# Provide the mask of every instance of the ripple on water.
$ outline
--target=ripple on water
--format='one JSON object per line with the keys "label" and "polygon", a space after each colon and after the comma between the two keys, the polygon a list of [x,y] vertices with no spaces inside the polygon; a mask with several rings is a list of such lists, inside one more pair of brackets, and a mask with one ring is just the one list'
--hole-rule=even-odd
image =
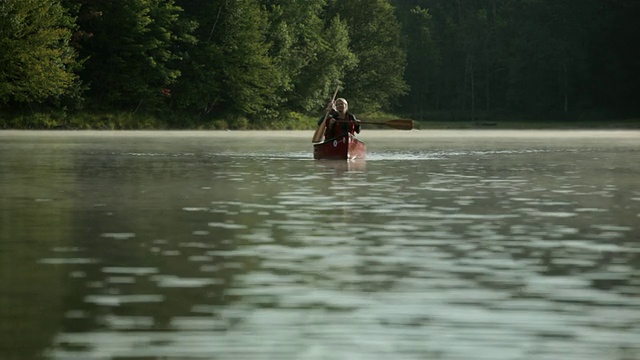
{"label": "ripple on water", "polygon": [[542,211],[534,209],[517,209],[517,211],[522,212],[528,216],[545,218],[564,218],[573,217],[577,215],[577,213],[571,212],[549,211]]}
{"label": "ripple on water", "polygon": [[[189,221],[170,223],[178,230],[159,234],[136,229],[136,233],[104,232],[102,239],[140,241],[140,267],[114,266],[129,263],[130,255],[98,258],[107,265],[97,275],[91,266],[79,266],[86,289],[79,299],[88,310],[67,311],[67,319],[94,326],[86,332],[59,332],[53,339],[52,359],[178,358],[375,359],[403,358],[410,359],[637,359],[640,312],[634,224],[614,207],[631,205],[631,219],[637,219],[637,192],[632,200],[620,196],[622,186],[607,187],[572,164],[545,165],[568,154],[541,153],[545,171],[539,171],[529,151],[457,151],[404,153],[392,162],[383,154],[356,173],[308,162],[300,171],[289,160],[278,163],[277,155],[245,154],[203,177],[208,186],[178,184],[180,195],[185,188],[217,189],[218,182],[233,183],[243,189],[232,194],[208,190],[204,198],[181,199],[174,204],[179,218]],[[53,250],[54,254],[43,259],[94,259],[97,250],[88,247]],[[154,316],[137,316],[139,310]],[[110,229],[129,229],[120,224]],[[286,162],[286,171],[277,169]],[[209,201],[228,198],[235,201]]]}
{"label": "ripple on water", "polygon": [[228,329],[231,325],[229,320],[211,317],[198,317],[192,316],[190,317],[173,317],[170,322],[168,328],[172,330],[179,331],[222,331]]}
{"label": "ripple on water", "polygon": [[246,225],[238,224],[227,222],[224,223],[220,222],[210,222],[209,221],[208,226],[218,228],[228,229],[232,230],[245,229],[249,228]]}
{"label": "ripple on water", "polygon": [[99,259],[91,258],[44,258],[39,260],[38,259],[38,263],[44,264],[55,265],[70,265],[91,264],[99,263]]}
{"label": "ripple on water", "polygon": [[102,268],[102,272],[109,274],[127,274],[139,276],[154,274],[158,272],[158,269],[154,267],[120,267],[111,266]]}
{"label": "ripple on water", "polygon": [[104,233],[100,235],[103,237],[117,240],[125,240],[130,239],[135,237],[135,233]]}
{"label": "ripple on water", "polygon": [[161,288],[199,288],[211,285],[223,283],[221,279],[209,278],[188,278],[180,277],[172,275],[155,275],[151,277],[152,281],[156,282],[157,286]]}
{"label": "ripple on water", "polygon": [[116,307],[124,304],[143,303],[154,303],[163,302],[165,298],[163,295],[157,294],[138,294],[134,295],[89,295],[85,296],[84,300],[86,303],[90,303],[102,306],[109,306]]}
{"label": "ripple on water", "polygon": [[124,330],[128,331],[137,330],[145,330],[153,328],[155,324],[155,321],[153,317],[143,316],[123,316],[115,315],[109,314],[111,315],[105,315],[100,318],[100,322],[105,326],[110,329],[115,330]]}

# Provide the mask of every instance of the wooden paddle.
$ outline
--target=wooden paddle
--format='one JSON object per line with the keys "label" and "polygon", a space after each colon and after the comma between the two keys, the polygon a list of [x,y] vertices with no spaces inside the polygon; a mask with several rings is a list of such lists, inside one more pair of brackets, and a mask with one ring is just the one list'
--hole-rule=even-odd
{"label": "wooden paddle", "polygon": [[[323,120],[316,130],[313,136],[312,141],[312,142],[316,143],[322,141],[324,134],[324,133],[326,126],[326,122],[331,110],[328,110],[325,115]],[[339,89],[339,85],[338,85],[333,96],[331,103],[333,103],[334,102],[337,95]]]}
{"label": "wooden paddle", "polygon": [[361,124],[367,124],[382,125],[391,127],[400,130],[412,130],[414,127],[414,121],[410,119],[393,119],[386,121],[382,122],[378,122],[360,121]]}

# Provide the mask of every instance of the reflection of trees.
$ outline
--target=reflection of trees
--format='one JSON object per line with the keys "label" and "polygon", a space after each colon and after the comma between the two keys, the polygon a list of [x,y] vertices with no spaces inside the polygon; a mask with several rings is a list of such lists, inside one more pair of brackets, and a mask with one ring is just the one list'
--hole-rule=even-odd
{"label": "reflection of trees", "polygon": [[[610,253],[585,267],[553,260],[594,256],[591,248],[562,248],[562,242],[578,235],[561,231],[572,228],[587,236],[606,235],[607,230],[594,230],[591,223],[620,224],[634,230],[633,213],[619,221],[613,218],[619,211],[593,213],[574,218],[540,217],[530,210],[543,210],[559,198],[572,200],[552,207],[567,212],[577,208],[605,208],[630,206],[630,200],[621,197],[633,185],[633,171],[616,162],[617,172],[585,170],[544,155],[549,164],[536,164],[530,157],[489,155],[459,156],[453,161],[370,162],[366,171],[345,169],[311,161],[279,159],[98,153],[76,153],[72,164],[56,159],[21,168],[18,164],[33,162],[29,156],[11,163],[0,161],[0,181],[11,186],[0,188],[0,279],[3,285],[0,313],[3,346],[26,357],[48,346],[56,332],[121,330],[108,321],[115,316],[148,318],[154,320],[129,330],[172,331],[177,317],[209,316],[213,319],[224,319],[230,309],[241,309],[233,320],[218,322],[230,328],[255,308],[274,307],[347,311],[358,306],[365,293],[389,293],[397,291],[498,291],[520,296],[528,276],[574,275],[576,271],[598,270],[615,263],[633,264],[633,254]],[[87,296],[146,295],[163,295],[162,302],[124,303],[114,307],[87,301]],[[37,263],[47,257],[97,259],[99,263],[56,265]],[[162,282],[167,279],[201,279],[213,281],[190,287]],[[110,267],[154,270],[150,272],[120,274],[104,270]],[[557,242],[557,248],[537,248],[530,245],[531,240]],[[343,294],[351,295],[352,303],[336,309]],[[593,238],[598,240],[623,243],[629,239]],[[606,278],[593,286],[611,287]],[[577,191],[573,196],[561,193],[566,189]],[[610,182],[620,185],[620,189],[606,185]],[[515,218],[500,217],[517,213]],[[612,179],[612,175],[629,177]]]}
{"label": "reflection of trees", "polygon": [[[185,208],[210,209],[211,200],[218,194],[232,196],[238,190],[229,184],[216,180],[219,175],[223,177],[228,164],[215,162],[210,159],[193,157],[177,158],[170,155],[143,156],[121,155],[100,157],[101,163],[96,164],[95,159],[89,159],[81,166],[87,171],[80,171],[86,178],[81,181],[85,191],[90,194],[94,191],[91,201],[104,204],[100,210],[86,213],[79,219],[79,226],[90,224],[93,243],[90,252],[102,260],[102,266],[129,268],[149,268],[157,270],[152,274],[133,276],[134,282],[127,284],[110,283],[111,275],[98,271],[92,281],[104,282],[104,287],[90,291],[105,295],[114,293],[118,295],[157,294],[164,296],[164,301],[155,303],[141,303],[127,304],[109,310],[113,314],[121,316],[143,316],[154,318],[154,328],[167,329],[173,316],[191,314],[192,307],[196,304],[217,303],[227,282],[225,278],[229,274],[222,265],[216,273],[204,273],[200,270],[206,262],[189,260],[194,256],[206,257],[206,251],[235,244],[224,242],[223,234],[194,235],[194,231],[207,230],[207,222],[224,221],[224,214],[217,214],[206,211],[184,211]],[[198,287],[159,287],[160,279],[166,276],[181,278],[195,278],[212,277],[219,281]],[[100,236],[106,233],[132,233],[135,237],[121,240]]]}
{"label": "reflection of trees", "polygon": [[73,239],[70,235],[71,215],[69,211],[70,203],[65,194],[66,186],[60,186],[60,182],[65,183],[71,179],[55,176],[68,167],[67,158],[51,156],[41,160],[28,152],[12,152],[12,156],[0,158],[0,282],[2,289],[0,295],[0,359],[38,359],[42,350],[48,346],[51,338],[59,328],[60,321],[64,315],[64,300],[67,293],[68,267],[42,264],[38,261],[52,256],[51,249],[73,247]]}
{"label": "reflection of trees", "polygon": [[[101,263],[88,271],[86,280],[77,293],[80,300],[87,293],[95,295],[162,294],[165,300],[159,303],[127,304],[112,308],[79,303],[94,322],[106,314],[152,317],[155,329],[166,329],[174,316],[192,316],[194,305],[209,305],[220,308],[242,298],[225,294],[225,289],[231,287],[236,275],[253,271],[259,264],[255,257],[236,254],[236,250],[253,242],[242,236],[253,234],[256,226],[277,212],[272,208],[263,205],[288,186],[278,173],[269,173],[270,161],[248,161],[225,158],[188,157],[115,155],[80,158],[78,169],[78,215],[75,220],[76,228],[85,229],[84,241],[87,246],[88,256],[100,259]],[[139,276],[132,275],[134,282],[123,284],[110,282],[110,276],[101,270],[108,266],[157,269],[156,273]],[[194,288],[172,287],[160,287],[158,278],[175,275],[178,279],[207,278],[214,280],[210,284]],[[100,236],[109,233],[136,234],[123,239]],[[239,227],[209,226],[209,224],[235,224]]]}

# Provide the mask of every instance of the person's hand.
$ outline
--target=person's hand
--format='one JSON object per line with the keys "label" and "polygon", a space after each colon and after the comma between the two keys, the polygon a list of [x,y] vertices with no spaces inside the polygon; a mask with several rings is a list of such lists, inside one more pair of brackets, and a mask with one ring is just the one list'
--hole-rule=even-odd
{"label": "person's hand", "polygon": [[332,101],[331,101],[327,104],[326,109],[327,112],[334,110],[335,110],[335,103]]}

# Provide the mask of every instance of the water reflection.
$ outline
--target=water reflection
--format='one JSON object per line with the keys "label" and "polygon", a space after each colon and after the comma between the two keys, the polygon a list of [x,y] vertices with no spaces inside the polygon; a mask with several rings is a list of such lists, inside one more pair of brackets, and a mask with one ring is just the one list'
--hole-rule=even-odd
{"label": "water reflection", "polygon": [[509,140],[450,138],[437,142],[417,138],[399,142],[382,139],[363,163],[312,161],[308,138],[270,138],[263,134],[244,149],[235,138],[214,137],[214,145],[201,137],[142,136],[134,142],[127,138],[48,138],[30,154],[19,151],[27,140],[1,145],[9,160],[0,160],[2,215],[2,284],[8,291],[0,314],[4,324],[20,322],[26,326],[12,331],[3,324],[2,351],[11,358],[88,359],[164,358],[181,359],[277,358],[282,359],[358,358],[521,359],[634,359],[640,357],[639,236],[640,198],[636,142],[572,138],[556,145],[538,137]]}
{"label": "water reflection", "polygon": [[322,161],[317,161],[313,164],[321,171],[333,170],[336,174],[341,175],[347,172],[365,172],[367,163],[366,159],[355,159],[357,160],[345,161],[330,160]]}

